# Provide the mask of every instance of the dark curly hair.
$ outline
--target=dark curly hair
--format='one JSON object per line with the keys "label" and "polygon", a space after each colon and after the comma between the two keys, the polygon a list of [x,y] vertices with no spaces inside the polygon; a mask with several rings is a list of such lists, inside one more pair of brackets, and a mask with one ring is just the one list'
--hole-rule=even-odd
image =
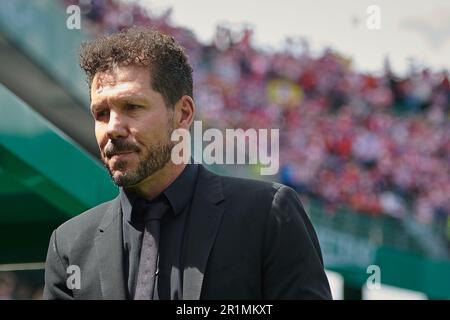
{"label": "dark curly hair", "polygon": [[163,34],[155,29],[144,27],[133,27],[114,34],[102,36],[94,40],[82,43],[79,54],[80,58],[80,65],[87,75],[87,80],[90,88],[94,77],[97,72],[109,70],[116,64],[126,65],[133,64],[137,64],[150,67],[151,72],[151,87],[162,95],[167,106],[172,107],[184,94],[193,97],[193,89],[192,68],[188,61],[187,57],[183,48],[175,41],[173,37]]}

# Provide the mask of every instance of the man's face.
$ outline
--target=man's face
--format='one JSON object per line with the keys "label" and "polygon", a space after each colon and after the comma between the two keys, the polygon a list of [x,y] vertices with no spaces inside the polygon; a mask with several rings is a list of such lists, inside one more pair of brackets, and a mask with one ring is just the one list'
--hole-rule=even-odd
{"label": "man's face", "polygon": [[164,167],[166,163],[170,160],[171,150],[174,144],[170,139],[173,128],[173,112],[168,110],[161,94],[151,89],[150,73],[149,68],[135,65],[119,66],[107,71],[97,73],[93,80],[91,88],[91,111],[95,120],[95,134],[100,150],[102,159],[114,182],[119,186],[128,187],[135,185]]}

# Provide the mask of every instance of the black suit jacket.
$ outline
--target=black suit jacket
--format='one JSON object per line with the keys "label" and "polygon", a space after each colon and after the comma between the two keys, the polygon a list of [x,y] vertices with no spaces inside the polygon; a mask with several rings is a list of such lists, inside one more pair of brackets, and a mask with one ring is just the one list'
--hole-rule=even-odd
{"label": "black suit jacket", "polygon": [[[324,269],[320,248],[316,234],[295,191],[280,184],[237,178],[219,176],[200,166],[197,182],[188,222],[186,226],[187,236],[184,245],[183,299],[332,299]],[[123,270],[122,229],[122,215],[120,201],[118,197],[69,220],[56,229],[51,237],[46,261],[44,299],[126,299],[126,281]],[[71,264],[79,267],[81,278],[80,289],[69,289],[66,283],[68,276],[67,269]]]}

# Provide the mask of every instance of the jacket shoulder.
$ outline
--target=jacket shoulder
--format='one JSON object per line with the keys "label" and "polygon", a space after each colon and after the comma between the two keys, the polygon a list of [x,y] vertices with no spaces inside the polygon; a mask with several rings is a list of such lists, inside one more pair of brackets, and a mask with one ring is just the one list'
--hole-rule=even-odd
{"label": "jacket shoulder", "polygon": [[271,182],[253,179],[236,177],[225,176],[221,176],[222,182],[223,187],[225,194],[230,195],[236,194],[246,196],[253,194],[260,196],[270,196],[272,199],[275,194],[280,188],[290,188],[282,184],[275,182]]}
{"label": "jacket shoulder", "polygon": [[243,214],[249,214],[249,211],[256,215],[261,216],[261,212],[269,213],[274,209],[279,208],[280,206],[284,207],[289,204],[297,208],[295,211],[299,210],[304,211],[303,205],[297,192],[290,187],[280,183],[246,178],[218,175],[209,171],[210,174],[220,177],[221,184],[224,197],[227,201],[229,207],[239,211]]}

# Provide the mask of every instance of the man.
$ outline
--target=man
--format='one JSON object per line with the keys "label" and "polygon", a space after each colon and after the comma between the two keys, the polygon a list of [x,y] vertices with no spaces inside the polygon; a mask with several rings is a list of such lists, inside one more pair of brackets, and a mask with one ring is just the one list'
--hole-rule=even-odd
{"label": "man", "polygon": [[44,298],[52,299],[330,299],[331,295],[317,237],[297,195],[293,190],[284,185],[215,175],[198,164],[175,164],[171,159],[171,151],[175,142],[171,141],[171,132],[178,129],[188,129],[193,121],[195,110],[192,91],[192,69],[182,48],[170,37],[146,28],[132,28],[127,31],[100,38],[82,46],[80,64],[87,74],[90,88],[92,114],[95,120],[95,132],[102,159],[113,180],[120,188],[120,195],[113,200],[102,204],[68,221],[55,230],[51,236],[46,264]]}

